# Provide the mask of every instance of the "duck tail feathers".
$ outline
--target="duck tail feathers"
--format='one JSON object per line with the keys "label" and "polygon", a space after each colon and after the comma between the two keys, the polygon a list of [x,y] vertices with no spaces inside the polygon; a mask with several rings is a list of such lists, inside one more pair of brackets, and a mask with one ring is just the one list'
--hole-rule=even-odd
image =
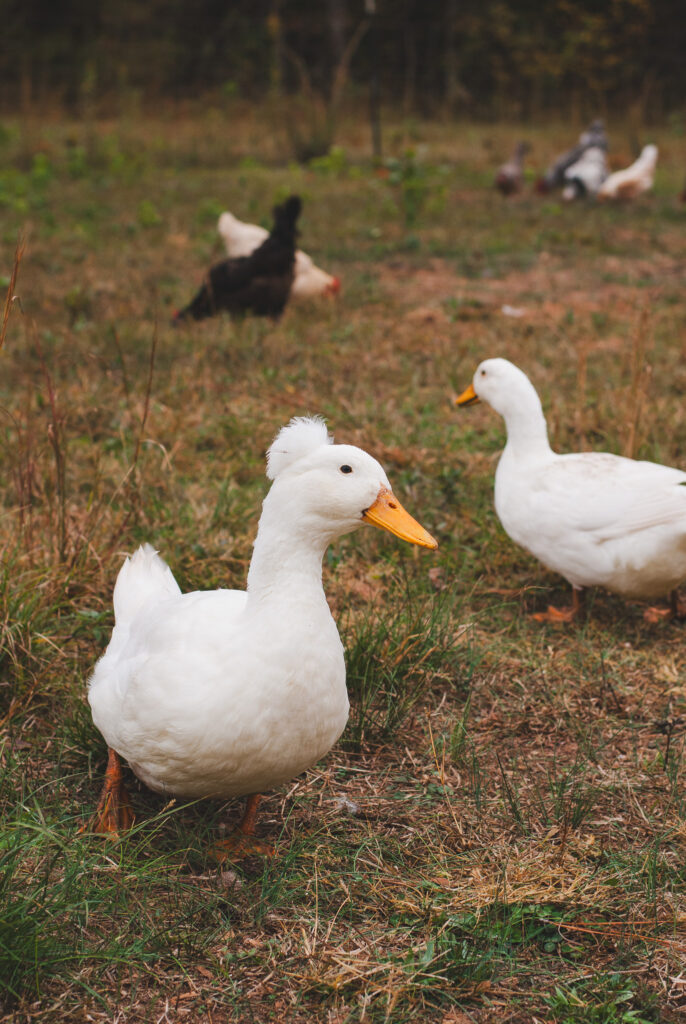
{"label": "duck tail feathers", "polygon": [[181,595],[181,591],[169,567],[150,544],[145,543],[131,557],[127,557],[118,575],[114,590],[113,599],[116,626],[124,625],[132,621],[142,608],[150,603]]}

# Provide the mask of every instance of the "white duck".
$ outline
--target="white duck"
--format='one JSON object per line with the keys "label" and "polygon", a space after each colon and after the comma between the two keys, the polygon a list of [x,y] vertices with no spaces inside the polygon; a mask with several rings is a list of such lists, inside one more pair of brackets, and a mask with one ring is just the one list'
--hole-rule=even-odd
{"label": "white duck", "polygon": [[[315,265],[311,257],[301,250],[296,250],[294,279],[291,288],[290,297],[297,300],[308,299],[323,295],[336,295],[340,290],[341,284],[340,279],[327,273]],[[217,227],[226,247],[227,255],[231,257],[248,256],[265,241],[268,233],[263,227],[241,221],[226,210],[220,215]]]}
{"label": "white duck", "polygon": [[245,591],[219,590],[182,594],[168,567],[149,545],[142,546],[121,568],[114,591],[115,624],[109,646],[95,667],[88,692],[94,721],[110,747],[104,790],[92,826],[96,831],[114,833],[133,824],[133,813],[123,784],[119,755],[127,760],[137,776],[153,790],[189,798],[249,795],[247,810],[235,836],[226,841],[226,850],[269,852],[265,845],[251,839],[259,795],[301,773],[328,752],[344,729],[349,714],[343,648],[322,587],[321,557],[332,540],[366,523],[377,525],[415,544],[435,549],[437,543],[400,505],[379,462],[357,447],[333,444],[322,419],[296,418],[280,431],[269,450],[267,476],[274,482],[264,501]]}
{"label": "white duck", "polygon": [[[468,405],[483,399],[505,419],[508,440],[498,465],[495,480],[495,508],[507,534],[546,566],[566,578],[573,588],[572,609],[551,609],[535,617],[542,621],[570,621],[580,610],[580,594],[588,586],[598,586],[630,598],[655,598],[674,591],[686,578],[686,472],[649,462],[637,461],[607,453],[556,454],[549,446],[546,423],[538,395],[526,375],[509,361],[497,357],[480,363],[470,386],[456,400],[457,405]],[[666,613],[651,609],[650,619]]]}
{"label": "white duck", "polygon": [[651,144],[644,147],[640,155],[632,165],[607,177],[598,191],[598,199],[632,199],[649,190],[653,187],[658,156],[658,150],[656,146]]}
{"label": "white duck", "polygon": [[596,195],[603,182],[607,177],[608,173],[606,151],[602,146],[590,146],[583,153],[578,160],[564,171],[564,187],[562,193],[562,198],[567,201]]}

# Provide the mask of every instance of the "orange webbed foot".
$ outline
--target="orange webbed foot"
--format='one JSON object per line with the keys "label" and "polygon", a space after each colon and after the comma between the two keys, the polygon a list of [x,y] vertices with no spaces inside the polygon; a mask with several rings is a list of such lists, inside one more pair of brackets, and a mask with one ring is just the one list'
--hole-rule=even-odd
{"label": "orange webbed foot", "polygon": [[651,606],[646,609],[643,614],[643,618],[647,623],[654,624],[664,621],[675,619],[681,620],[686,619],[686,599],[682,598],[676,589],[675,590],[670,593],[670,602],[669,607],[663,607]]}
{"label": "orange webbed foot", "polygon": [[258,806],[262,798],[260,794],[253,794],[248,797],[244,814],[238,828],[225,839],[220,840],[211,847],[210,853],[213,858],[220,863],[229,860],[235,861],[252,856],[258,856],[271,859],[277,855],[274,846],[258,838],[255,834],[255,820]]}
{"label": "orange webbed foot", "polygon": [[535,621],[543,623],[564,624],[573,622],[577,618],[578,612],[572,607],[557,608],[553,606],[548,606],[548,609],[544,612],[533,613],[531,616]]}
{"label": "orange webbed foot", "polygon": [[671,608],[652,606],[645,609],[643,613],[643,618],[646,623],[654,624],[674,618],[674,614]]}
{"label": "orange webbed foot", "polygon": [[533,613],[531,617],[538,622],[556,624],[567,624],[576,621],[581,615],[584,610],[585,604],[584,598],[586,594],[582,591],[577,589],[572,589],[572,605],[567,607],[559,608],[549,605],[546,612]]}
{"label": "orange webbed foot", "polygon": [[82,833],[91,832],[113,838],[118,838],[120,834],[132,828],[135,822],[135,817],[128,792],[123,783],[123,776],[120,759],[111,747],[108,751],[108,763],[102,792],[95,813],[79,831]]}
{"label": "orange webbed foot", "polygon": [[101,798],[95,813],[81,831],[87,831],[117,839],[122,833],[131,829],[135,823],[135,817],[126,788],[122,786],[118,794],[110,793]]}
{"label": "orange webbed foot", "polygon": [[260,839],[256,836],[248,834],[237,829],[223,840],[219,840],[210,847],[210,855],[219,865],[227,861],[236,861],[254,856],[258,856],[267,859],[271,859],[278,856],[274,846]]}

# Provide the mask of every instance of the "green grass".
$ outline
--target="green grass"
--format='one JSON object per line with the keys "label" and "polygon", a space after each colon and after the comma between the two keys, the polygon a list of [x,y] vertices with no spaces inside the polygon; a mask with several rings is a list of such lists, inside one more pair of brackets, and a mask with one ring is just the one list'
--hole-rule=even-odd
{"label": "green grass", "polygon": [[[27,245],[0,362],[0,772],[0,1001],[6,1021],[123,1020],[387,1022],[676,1022],[686,1004],[682,963],[686,952],[683,625],[646,625],[641,607],[598,592],[586,622],[574,629],[541,628],[528,613],[565,600],[565,585],[509,542],[492,509],[493,474],[504,435],[500,418],[483,406],[459,412],[449,405],[484,356],[506,355],[533,376],[557,450],[606,449],[684,466],[686,373],[680,345],[686,319],[686,215],[674,198],[682,183],[680,144],[666,128],[653,133],[662,154],[655,193],[631,206],[567,206],[526,193],[507,203],[490,190],[495,152],[508,154],[520,127],[414,124],[411,154],[404,125],[389,133],[388,176],[376,174],[356,122],[342,126],[340,150],[306,168],[289,164],[282,140],[258,114],[219,131],[214,117],[101,124],[89,140],[78,123],[7,124],[0,158],[1,274],[8,283],[18,233]],[[265,801],[259,831],[278,846],[279,858],[217,868],[208,850],[240,812],[238,803],[168,804],[131,780],[138,825],[123,841],[109,844],[78,830],[96,803],[106,753],[85,701],[86,680],[110,633],[112,588],[122,557],[144,539],[158,546],[184,589],[244,585],[266,480],[263,454],[280,425],[307,412],[324,414],[339,440],[362,445],[379,458],[403,504],[440,540],[436,556],[369,529],[344,538],[327,553],[323,580],[346,647],[352,718],[342,740],[323,762]],[[221,209],[267,224],[271,205],[293,189],[304,196],[301,245],[344,282],[340,302],[289,308],[280,323],[222,318],[172,331],[170,311],[187,301],[207,264],[222,254],[214,225]],[[529,132],[537,167],[569,143],[569,125]],[[622,126],[609,126],[618,151],[625,147]],[[504,304],[525,308],[520,320],[502,315]]]}

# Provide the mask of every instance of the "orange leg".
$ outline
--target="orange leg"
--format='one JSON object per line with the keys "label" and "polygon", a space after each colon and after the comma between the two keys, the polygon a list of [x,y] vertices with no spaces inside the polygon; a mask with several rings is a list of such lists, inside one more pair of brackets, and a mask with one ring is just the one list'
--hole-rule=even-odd
{"label": "orange leg", "polygon": [[686,602],[679,594],[678,590],[674,589],[670,595],[670,604],[668,608],[664,608],[652,606],[646,609],[643,615],[644,621],[654,624],[658,622],[675,618],[680,620],[686,618]]}
{"label": "orange leg", "polygon": [[128,793],[124,785],[121,762],[118,755],[112,748],[108,748],[108,760],[103,788],[96,812],[82,831],[90,831],[116,838],[120,833],[128,830],[133,826],[135,818]]}
{"label": "orange leg", "polygon": [[545,622],[559,624],[570,623],[576,620],[581,614],[585,607],[585,592],[574,588],[572,590],[572,606],[558,609],[553,606],[548,606],[547,612],[533,613],[532,618],[539,622]]}
{"label": "orange leg", "polygon": [[251,856],[273,857],[277,854],[273,846],[257,838],[255,834],[255,822],[258,806],[262,798],[261,794],[253,794],[248,797],[244,814],[236,830],[224,840],[220,840],[212,846],[211,853],[215,860],[222,862],[226,860],[236,860]]}

